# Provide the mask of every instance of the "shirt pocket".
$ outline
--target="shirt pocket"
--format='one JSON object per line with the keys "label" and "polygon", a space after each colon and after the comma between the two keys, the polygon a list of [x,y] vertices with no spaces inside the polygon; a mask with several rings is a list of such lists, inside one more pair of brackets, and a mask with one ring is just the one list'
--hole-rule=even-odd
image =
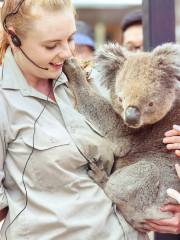
{"label": "shirt pocket", "polygon": [[39,129],[38,128],[35,130],[34,141],[33,139],[33,135],[31,134],[26,134],[22,136],[23,142],[28,146],[35,149],[39,150],[39,151],[48,149],[56,147],[70,144],[70,139],[68,135],[65,131],[61,132],[60,132],[59,136],[56,131],[55,135],[53,130],[52,132],[52,128],[49,132],[47,130]]}
{"label": "shirt pocket", "polygon": [[[41,191],[48,191],[53,192],[58,190],[62,185],[62,174],[64,171],[63,169],[65,168],[68,160],[68,155],[70,151],[70,139],[67,133],[60,132],[59,137],[53,130],[49,132],[45,129],[38,129],[35,134],[34,141],[31,135],[25,134],[22,138],[27,154],[26,158],[28,162],[26,169],[26,177],[28,178],[28,182],[30,186],[37,189]],[[64,179],[63,185],[64,184],[68,183],[69,179]]]}

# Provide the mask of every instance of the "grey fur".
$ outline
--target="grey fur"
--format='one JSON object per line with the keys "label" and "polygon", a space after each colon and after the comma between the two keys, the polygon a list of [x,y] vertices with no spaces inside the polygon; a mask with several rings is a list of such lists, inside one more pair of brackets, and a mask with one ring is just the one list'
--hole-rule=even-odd
{"label": "grey fur", "polygon": [[95,55],[95,69],[96,67],[98,74],[99,72],[99,80],[103,86],[104,85],[107,89],[111,88],[112,85],[114,81],[118,70],[122,67],[124,62],[125,62],[126,58],[124,54],[125,50],[121,48],[120,49],[118,44],[108,43],[110,44],[106,44],[97,52],[99,53]]}
{"label": "grey fur", "polygon": [[[103,188],[105,192],[117,205],[126,219],[133,227],[138,229],[142,227],[142,223],[145,219],[152,218],[156,219],[170,217],[170,213],[161,212],[160,208],[164,203],[176,201],[166,196],[166,189],[170,187],[180,191],[180,182],[176,174],[174,164],[180,162],[173,152],[167,151],[162,141],[165,131],[171,129],[173,124],[178,124],[180,120],[180,90],[177,86],[177,81],[180,75],[180,49],[179,45],[173,44],[166,44],[159,47],[150,53],[137,53],[133,55],[128,55],[117,45],[110,44],[105,46],[98,54],[96,58],[98,68],[103,77],[102,81],[105,82],[107,87],[111,88],[111,103],[94,91],[86,80],[85,75],[79,66],[75,59],[68,60],[64,67],[64,71],[68,77],[76,98],[78,110],[93,124],[110,143],[114,149],[116,160],[110,176],[107,175],[106,169],[103,168],[104,163],[96,163],[92,162],[91,167],[90,176]],[[140,113],[137,123],[133,125],[128,123],[126,117],[126,110],[132,106],[138,109]]]}

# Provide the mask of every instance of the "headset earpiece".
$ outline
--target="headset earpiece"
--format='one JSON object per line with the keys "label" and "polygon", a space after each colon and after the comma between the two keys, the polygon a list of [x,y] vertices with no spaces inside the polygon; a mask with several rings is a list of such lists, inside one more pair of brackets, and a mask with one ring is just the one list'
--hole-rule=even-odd
{"label": "headset earpiece", "polygon": [[21,41],[18,37],[17,35],[15,35],[11,36],[11,38],[13,43],[16,47],[20,47],[21,45]]}
{"label": "headset earpiece", "polygon": [[11,39],[13,43],[16,47],[20,47],[21,45],[21,40],[19,38],[13,31],[9,30],[8,31],[8,32],[11,37]]}

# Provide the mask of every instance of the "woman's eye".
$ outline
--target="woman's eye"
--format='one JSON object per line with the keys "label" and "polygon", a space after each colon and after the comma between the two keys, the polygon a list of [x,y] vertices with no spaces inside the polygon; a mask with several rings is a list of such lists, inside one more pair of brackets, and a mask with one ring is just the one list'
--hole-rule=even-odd
{"label": "woman's eye", "polygon": [[55,48],[57,46],[55,45],[51,46],[45,46],[46,49],[50,50]]}
{"label": "woman's eye", "polygon": [[69,39],[68,42],[70,42],[74,41],[74,38],[73,37]]}

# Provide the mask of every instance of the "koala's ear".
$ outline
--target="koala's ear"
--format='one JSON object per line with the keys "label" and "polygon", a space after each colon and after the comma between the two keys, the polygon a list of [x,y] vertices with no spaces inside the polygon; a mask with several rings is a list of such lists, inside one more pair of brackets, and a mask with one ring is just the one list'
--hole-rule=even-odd
{"label": "koala's ear", "polygon": [[180,45],[178,44],[171,43],[168,43],[164,44],[155,48],[152,53],[153,54],[153,58],[156,62],[157,60],[158,67],[164,71],[167,75],[168,77],[169,75],[171,79],[168,80],[170,81],[175,79],[172,78],[176,78],[178,80],[180,80]]}
{"label": "koala's ear", "polygon": [[105,44],[99,51],[98,50],[95,56],[95,68],[97,71],[97,77],[101,84],[102,85],[109,89],[112,85],[115,80],[116,75],[117,73],[122,67],[126,59],[125,55],[125,51],[119,44],[115,43],[107,43],[109,44]]}

